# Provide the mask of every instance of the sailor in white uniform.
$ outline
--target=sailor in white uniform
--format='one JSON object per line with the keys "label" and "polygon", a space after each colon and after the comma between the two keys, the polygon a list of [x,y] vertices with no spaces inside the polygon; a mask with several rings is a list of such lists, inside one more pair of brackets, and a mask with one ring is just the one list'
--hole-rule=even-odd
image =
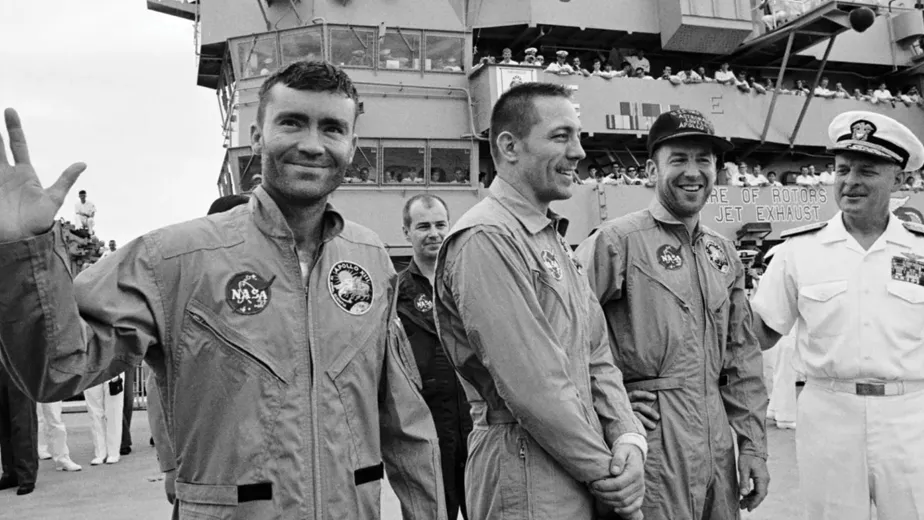
{"label": "sailor in white uniform", "polygon": [[752,302],[758,334],[765,349],[797,325],[806,338],[796,344],[796,354],[805,370],[807,384],[799,399],[796,439],[800,484],[809,520],[869,520],[873,503],[879,520],[924,519],[924,284],[924,226],[901,221],[889,212],[890,193],[900,187],[904,171],[914,171],[924,166],[924,146],[906,127],[885,115],[854,110],[835,117],[828,130],[836,166],[835,196],[840,211],[832,220],[807,226],[796,232],[777,251]]}

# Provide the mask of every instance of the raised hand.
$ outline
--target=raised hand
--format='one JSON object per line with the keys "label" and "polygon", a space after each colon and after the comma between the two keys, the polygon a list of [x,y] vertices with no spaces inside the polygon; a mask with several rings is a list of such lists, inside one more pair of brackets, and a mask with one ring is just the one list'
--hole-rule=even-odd
{"label": "raised hand", "polygon": [[30,161],[28,148],[19,117],[15,110],[7,108],[4,113],[6,126],[8,132],[13,161],[12,166],[7,157],[2,135],[0,135],[0,243],[20,240],[44,233],[52,227],[54,219],[68,192],[86,167],[84,163],[74,163],[65,170],[54,184],[46,190],[42,186]]}

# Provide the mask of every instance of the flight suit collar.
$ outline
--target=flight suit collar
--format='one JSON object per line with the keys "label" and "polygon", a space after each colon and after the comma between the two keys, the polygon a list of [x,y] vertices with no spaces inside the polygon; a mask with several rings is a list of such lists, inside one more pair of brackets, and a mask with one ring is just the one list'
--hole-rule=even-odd
{"label": "flight suit collar", "polygon": [[[280,238],[293,238],[293,234],[278,206],[269,194],[264,190],[262,186],[258,186],[252,193],[249,205],[256,225],[263,233],[269,236]],[[327,242],[339,235],[344,229],[344,219],[334,208],[331,204],[327,202],[324,213],[323,220],[322,242]]]}
{"label": "flight suit collar", "polygon": [[423,275],[415,261],[413,257],[411,257],[410,261],[407,268],[409,274],[420,279],[421,280],[427,282],[428,285],[430,285],[429,281],[426,276]]}
{"label": "flight suit collar", "polygon": [[[663,224],[676,226],[680,226],[686,229],[685,225],[675,216],[662,204],[657,196],[654,196],[648,207],[648,211],[655,220]],[[702,234],[702,229],[699,221],[698,220],[692,236],[694,240]]]}
{"label": "flight suit collar", "polygon": [[535,235],[551,224],[556,231],[564,235],[568,226],[568,220],[549,209],[545,215],[529,201],[515,188],[503,178],[496,177],[489,188],[490,195],[515,216],[520,223],[531,235]]}

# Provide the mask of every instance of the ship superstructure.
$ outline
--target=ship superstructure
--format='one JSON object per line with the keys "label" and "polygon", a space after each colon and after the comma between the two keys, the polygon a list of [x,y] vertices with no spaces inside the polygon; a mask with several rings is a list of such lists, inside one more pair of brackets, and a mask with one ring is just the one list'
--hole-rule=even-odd
{"label": "ship superstructure", "polygon": [[[345,183],[331,198],[344,215],[378,232],[394,256],[410,255],[398,217],[406,199],[425,190],[445,198],[453,215],[458,216],[482,198],[493,171],[486,137],[492,104],[512,83],[544,80],[570,86],[584,129],[583,144],[588,155],[580,170],[585,179],[591,166],[606,174],[618,174],[620,166],[644,168],[646,132],[658,114],[675,106],[700,110],[715,123],[717,133],[737,146],[725,161],[758,165],[789,183],[803,166],[826,167],[827,124],[840,112],[858,109],[885,113],[924,136],[924,109],[921,102],[924,23],[920,1],[733,0],[148,0],[148,8],[194,21],[199,63],[198,85],[216,90],[227,152],[217,180],[220,194],[247,192],[260,180],[260,162],[250,149],[249,129],[256,116],[258,90],[265,77],[279,67],[300,59],[325,59],[345,68],[358,87],[363,104],[358,126],[359,146]],[[733,168],[720,173],[720,184],[704,212],[704,223],[747,247],[778,239],[780,231],[833,216],[836,211],[831,187],[740,187],[731,185]],[[576,186],[574,198],[555,204],[555,209],[571,220],[566,239],[575,245],[603,221],[646,206],[654,193],[650,187],[591,183]],[[904,218],[921,219],[924,197],[911,189],[895,196]],[[677,81],[678,73],[690,74],[702,67],[711,79],[726,65],[740,83]],[[547,70],[559,51],[566,51],[570,75]],[[641,78],[614,75],[628,62],[633,76],[643,64]],[[546,64],[537,67],[529,56],[543,56]],[[878,92],[882,84],[890,91],[891,99]],[[503,60],[507,48],[512,61]]]}

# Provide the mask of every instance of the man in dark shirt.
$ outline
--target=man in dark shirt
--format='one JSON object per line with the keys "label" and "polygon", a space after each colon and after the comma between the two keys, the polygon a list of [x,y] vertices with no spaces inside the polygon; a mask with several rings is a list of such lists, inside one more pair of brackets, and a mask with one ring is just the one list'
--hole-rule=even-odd
{"label": "man in dark shirt", "polygon": [[453,366],[441,346],[434,322],[432,284],[437,256],[442,242],[449,230],[448,208],[443,200],[434,195],[422,194],[410,198],[403,209],[403,230],[413,249],[413,257],[408,267],[399,274],[398,312],[412,348],[423,384],[422,393],[433,417],[439,440],[448,518],[455,520],[460,509],[466,519],[464,481],[465,464],[467,456],[467,437],[472,428],[468,402],[457,381]]}

